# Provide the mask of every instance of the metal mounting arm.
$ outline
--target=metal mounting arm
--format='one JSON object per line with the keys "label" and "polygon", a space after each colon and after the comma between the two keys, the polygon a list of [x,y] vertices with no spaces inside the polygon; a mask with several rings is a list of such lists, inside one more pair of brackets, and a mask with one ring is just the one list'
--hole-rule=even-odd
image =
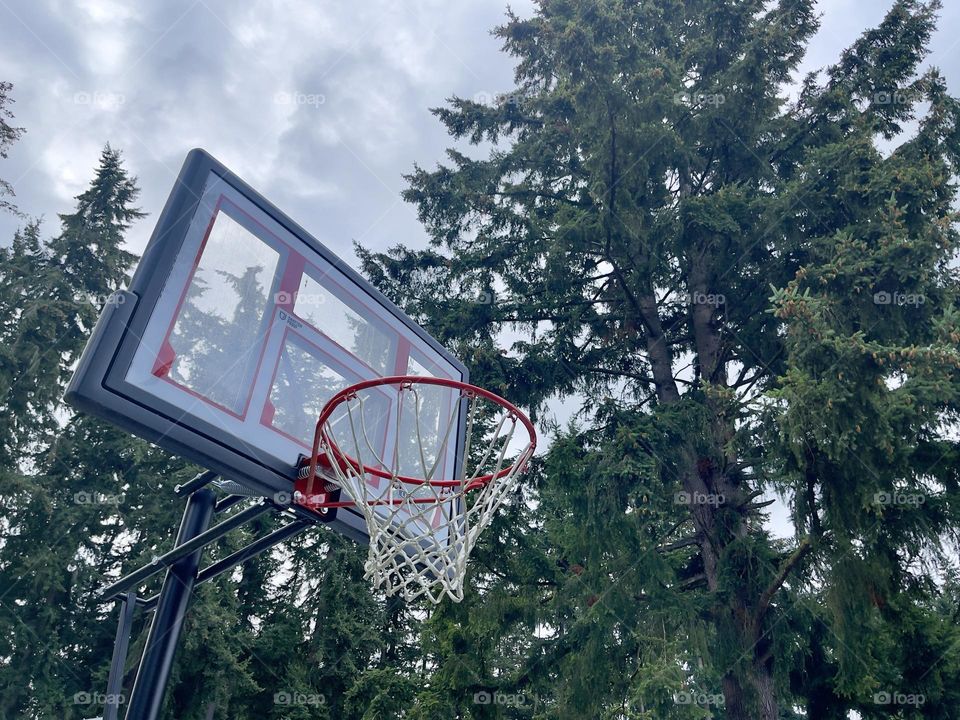
{"label": "metal mounting arm", "polygon": [[[243,509],[211,528],[213,516],[248,498],[232,494],[218,501],[213,491],[205,487],[217,477],[212,472],[204,472],[176,488],[177,495],[187,495],[187,503],[174,548],[104,588],[102,594],[105,599],[120,600],[120,614],[109,676],[103,720],[117,720],[123,699],[121,694],[126,657],[132,631],[135,608],[139,606],[154,613],[143,654],[129,698],[126,720],[156,720],[159,716],[185,614],[195,586],[215,578],[310,527],[329,520],[324,515],[295,505],[285,506],[267,499]],[[291,520],[287,524],[200,570],[201,557],[204,549],[234,529],[269,511],[274,511]],[[161,591],[150,599],[137,597],[137,587],[166,568],[167,572]]]}

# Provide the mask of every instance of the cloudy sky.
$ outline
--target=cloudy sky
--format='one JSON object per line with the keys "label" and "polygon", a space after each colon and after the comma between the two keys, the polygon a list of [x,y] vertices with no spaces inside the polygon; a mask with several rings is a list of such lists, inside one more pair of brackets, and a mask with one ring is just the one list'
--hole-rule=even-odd
{"label": "cloudy sky", "polygon": [[[353,261],[352,240],[380,250],[396,243],[419,246],[425,239],[412,208],[399,199],[404,174],[416,163],[429,167],[440,161],[448,141],[439,123],[427,111],[451,95],[484,98],[511,90],[512,64],[488,31],[504,20],[505,0],[262,0],[240,3],[227,0],[165,0],[159,3],[112,0],[0,0],[0,79],[13,82],[17,123],[28,131],[0,164],[0,176],[13,183],[21,211],[44,220],[47,235],[57,231],[56,213],[72,210],[74,197],[88,185],[101,148],[108,142],[123,150],[128,166],[142,186],[141,206],[149,215],[130,231],[131,250],[141,252],[187,150],[197,146],[207,149],[347,261]],[[867,27],[878,23],[891,3],[884,0],[821,0],[822,29],[810,47],[802,73],[828,64]],[[942,68],[954,95],[960,95],[960,1],[947,0],[928,62]],[[19,220],[0,214],[0,243],[7,244]],[[790,533],[785,508],[777,505],[771,523],[781,535]],[[512,7],[520,16],[532,13],[531,0],[513,0]]]}
{"label": "cloudy sky", "polygon": [[[428,167],[439,161],[448,138],[428,110],[450,96],[489,96],[511,89],[512,63],[488,31],[504,19],[506,0],[269,0],[239,3],[226,0],[166,0],[157,3],[114,0],[0,0],[0,78],[13,82],[17,123],[28,130],[0,166],[0,175],[14,184],[22,211],[45,218],[46,233],[56,232],[56,213],[72,209],[72,198],[87,187],[101,147],[108,142],[122,149],[142,188],[141,207],[150,214],[131,231],[132,250],[141,251],[186,152],[195,145],[206,148],[339,254],[352,260],[351,240],[379,249],[397,243],[422,245],[424,235],[411,208],[399,199],[403,175],[417,162]],[[890,3],[883,0],[823,0],[821,31],[810,49],[805,70],[827,64],[868,25],[877,23]],[[960,3],[948,1],[929,61],[943,68],[955,94],[960,94]],[[19,221],[0,215],[0,243],[6,244]],[[531,13],[531,0],[515,0],[511,5],[521,16]]]}
{"label": "cloudy sky", "polygon": [[[401,202],[402,176],[416,161],[431,166],[441,157],[446,135],[427,110],[452,94],[470,96],[509,89],[512,65],[488,30],[504,19],[504,0],[364,2],[231,2],[215,0],[140,2],[105,0],[0,0],[0,78],[14,83],[16,122],[28,130],[0,168],[0,176],[15,184],[18,205],[28,214],[47,218],[47,233],[56,231],[56,212],[70,210],[73,197],[86,187],[104,142],[122,149],[143,190],[141,206],[151,215],[135,228],[130,243],[141,251],[187,150],[204,147],[336,251],[351,256],[351,240],[377,247],[423,241],[412,207]],[[6,242],[17,221],[2,217],[0,242]],[[515,9],[530,12],[523,2]]]}

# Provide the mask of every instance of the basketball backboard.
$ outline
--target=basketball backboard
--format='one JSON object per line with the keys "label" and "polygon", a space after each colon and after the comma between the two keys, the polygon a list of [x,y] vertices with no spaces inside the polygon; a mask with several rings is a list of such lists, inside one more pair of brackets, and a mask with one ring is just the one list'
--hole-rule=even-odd
{"label": "basketball backboard", "polygon": [[[268,497],[292,490],[298,458],[309,452],[317,419],[326,401],[345,386],[390,375],[422,375],[467,381],[467,369],[425,331],[323,245],[205,151],[193,149],[188,156],[127,291],[115,294],[105,308],[65,395],[71,404],[120,426]],[[386,457],[402,432],[403,416],[387,393],[371,402],[368,426],[382,429],[370,434]],[[462,463],[464,427],[458,427],[439,460],[443,475],[455,477]],[[330,524],[355,539],[365,540],[366,528],[360,514],[342,507]],[[459,398],[438,394],[427,401],[436,406],[437,419],[456,405]]]}

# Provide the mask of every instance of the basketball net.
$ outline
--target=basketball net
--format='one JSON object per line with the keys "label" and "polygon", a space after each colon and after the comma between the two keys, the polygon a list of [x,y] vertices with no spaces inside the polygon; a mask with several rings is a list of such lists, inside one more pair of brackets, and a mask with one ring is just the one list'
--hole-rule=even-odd
{"label": "basketball net", "polygon": [[[432,378],[398,377],[360,383],[335,396],[324,409],[317,426],[312,463],[301,471],[301,477],[310,478],[304,503],[323,508],[324,502],[309,503],[311,492],[329,493],[331,482],[348,496],[366,522],[370,540],[365,569],[367,579],[390,595],[400,595],[410,602],[422,596],[437,604],[446,596],[457,602],[462,601],[467,562],[481,532],[488,527],[498,509],[519,486],[519,475],[534,452],[537,440],[532,424],[517,408],[490,392],[462,383]],[[396,393],[392,449],[387,458],[377,451],[377,438],[384,435],[383,392]],[[459,425],[465,422],[464,467],[459,480],[440,477],[454,455],[450,452]],[[447,398],[441,413],[435,391],[442,391]],[[374,408],[376,391],[381,404]]]}

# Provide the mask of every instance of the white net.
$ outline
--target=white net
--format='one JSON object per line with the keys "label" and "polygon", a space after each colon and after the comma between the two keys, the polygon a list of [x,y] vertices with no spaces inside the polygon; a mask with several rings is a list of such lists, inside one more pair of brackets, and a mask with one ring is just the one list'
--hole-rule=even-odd
{"label": "white net", "polygon": [[[468,559],[478,539],[504,501],[517,489],[520,474],[535,449],[536,438],[531,423],[515,407],[491,394],[427,379],[410,378],[366,387],[342,398],[318,429],[318,456],[325,457],[323,479],[337,485],[356,505],[366,521],[370,539],[366,570],[367,579],[390,595],[399,594],[409,601],[424,596],[436,604],[445,596],[460,602]],[[461,472],[455,467],[458,456],[464,458]]]}

